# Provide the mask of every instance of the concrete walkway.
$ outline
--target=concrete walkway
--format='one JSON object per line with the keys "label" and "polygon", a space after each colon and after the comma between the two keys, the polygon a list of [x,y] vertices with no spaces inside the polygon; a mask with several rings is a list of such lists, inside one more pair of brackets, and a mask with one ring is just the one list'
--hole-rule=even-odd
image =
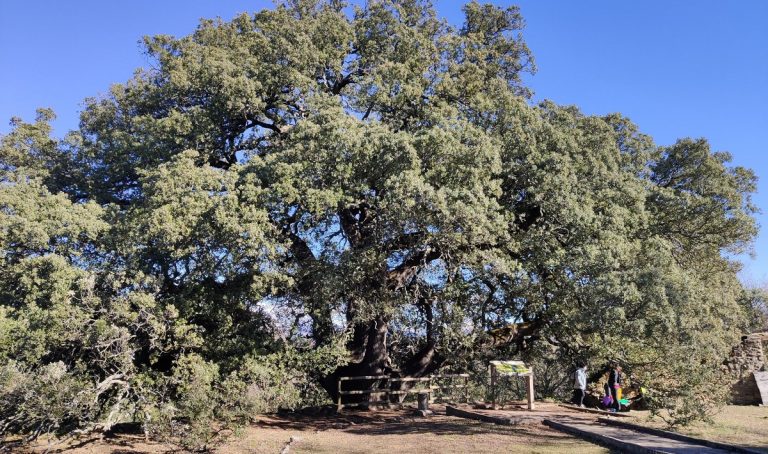
{"label": "concrete walkway", "polygon": [[607,425],[592,421],[586,421],[582,419],[563,417],[548,419],[543,422],[549,426],[554,428],[588,440],[600,443],[624,452],[637,453],[710,454],[730,453],[735,451],[710,447],[704,445],[641,432],[627,428]]}
{"label": "concrete walkway", "polygon": [[512,406],[503,410],[472,408],[468,405],[460,406],[446,405],[445,410],[446,415],[505,425],[521,425],[544,424],[561,431],[592,442],[604,445],[623,453],[656,453],[689,454],[700,453],[707,454],[726,453],[763,454],[756,450],[692,437],[677,433],[665,431],[627,422],[613,414],[609,417],[598,418],[592,413],[580,412],[575,409],[548,403],[540,403],[534,411],[526,410]]}

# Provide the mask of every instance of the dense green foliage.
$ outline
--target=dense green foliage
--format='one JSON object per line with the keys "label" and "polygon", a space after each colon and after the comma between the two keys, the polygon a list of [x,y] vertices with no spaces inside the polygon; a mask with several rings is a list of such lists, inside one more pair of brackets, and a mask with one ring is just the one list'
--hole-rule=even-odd
{"label": "dense green foliage", "polygon": [[[152,65],[101,97],[87,100],[79,128],[60,140],[50,136],[51,111],[41,110],[34,124],[17,120],[0,145],[0,431],[29,434],[107,428],[118,421],[137,420],[151,433],[182,435],[194,447],[209,444],[215,425],[242,422],[257,412],[319,400],[321,385],[333,395],[336,376],[383,373],[423,375],[441,368],[470,369],[488,358],[548,351],[563,370],[575,359],[589,359],[596,367],[616,359],[655,394],[654,406],[672,408],[684,417],[703,413],[716,394],[720,362],[745,323],[745,296],[729,254],[747,251],[756,230],[750,196],[756,181],[750,170],[729,166],[730,155],[711,151],[705,140],[684,139],[661,148],[622,115],[587,116],[574,107],[531,103],[520,73],[533,70],[533,60],[519,32],[524,25],[517,9],[469,3],[463,27],[455,28],[438,19],[430,6],[418,0],[375,0],[353,11],[339,1],[295,0],[230,22],[204,21],[192,36],[157,36],[144,40]],[[489,343],[488,331],[519,321],[527,328],[502,345]]]}

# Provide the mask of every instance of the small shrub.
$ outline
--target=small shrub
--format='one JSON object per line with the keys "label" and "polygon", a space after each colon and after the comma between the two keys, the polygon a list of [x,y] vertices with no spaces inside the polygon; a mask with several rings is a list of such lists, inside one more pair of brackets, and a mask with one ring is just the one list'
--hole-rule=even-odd
{"label": "small shrub", "polygon": [[42,434],[62,434],[81,427],[83,423],[90,419],[95,410],[96,398],[95,389],[86,380],[71,371],[61,362],[51,363],[34,370],[25,370],[17,363],[12,361],[0,367],[0,437],[12,433],[26,434],[28,439],[33,439]]}

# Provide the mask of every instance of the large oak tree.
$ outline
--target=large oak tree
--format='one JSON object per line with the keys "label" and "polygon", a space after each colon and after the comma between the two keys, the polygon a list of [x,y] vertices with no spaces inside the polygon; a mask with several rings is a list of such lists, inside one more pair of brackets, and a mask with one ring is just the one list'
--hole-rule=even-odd
{"label": "large oak tree", "polygon": [[[230,21],[206,20],[187,37],[156,36],[144,39],[151,66],[84,105],[79,129],[60,140],[50,138],[50,112],[42,111],[36,123],[17,122],[0,149],[0,259],[1,349],[5,360],[24,361],[16,331],[38,336],[29,364],[63,362],[98,383],[96,398],[135,395],[151,375],[155,383],[189,364],[190,353],[223,373],[236,373],[245,360],[292,345],[319,350],[344,343],[344,365],[316,371],[317,378],[332,395],[338,375],[426,375],[444,366],[463,369],[479,358],[519,353],[536,344],[553,346],[563,357],[621,361],[668,399],[680,397],[683,389],[698,396],[712,391],[708,381],[680,384],[682,368],[688,376],[709,377],[740,327],[742,291],[731,254],[747,251],[756,230],[750,198],[756,179],[750,170],[729,166],[730,155],[711,151],[705,139],[683,139],[670,146],[658,146],[622,115],[592,116],[547,102],[534,106],[520,75],[534,71],[533,59],[522,38],[523,21],[517,9],[469,2],[460,28],[441,21],[427,2],[412,0],[371,1],[354,9],[339,1],[296,0]],[[54,323],[77,320],[109,343],[59,336],[63,328],[30,322],[44,319]],[[488,350],[487,332],[515,323],[520,327],[505,345]],[[109,357],[110,348],[124,356]]]}

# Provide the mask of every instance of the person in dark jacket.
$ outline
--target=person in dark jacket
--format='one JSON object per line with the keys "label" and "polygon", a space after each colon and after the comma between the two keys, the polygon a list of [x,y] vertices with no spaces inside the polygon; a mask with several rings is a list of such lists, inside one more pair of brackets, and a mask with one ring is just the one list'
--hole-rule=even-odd
{"label": "person in dark jacket", "polygon": [[612,403],[613,407],[610,411],[614,412],[621,410],[618,393],[623,383],[623,379],[622,370],[621,366],[615,365],[611,370],[609,374],[608,385],[613,401]]}

